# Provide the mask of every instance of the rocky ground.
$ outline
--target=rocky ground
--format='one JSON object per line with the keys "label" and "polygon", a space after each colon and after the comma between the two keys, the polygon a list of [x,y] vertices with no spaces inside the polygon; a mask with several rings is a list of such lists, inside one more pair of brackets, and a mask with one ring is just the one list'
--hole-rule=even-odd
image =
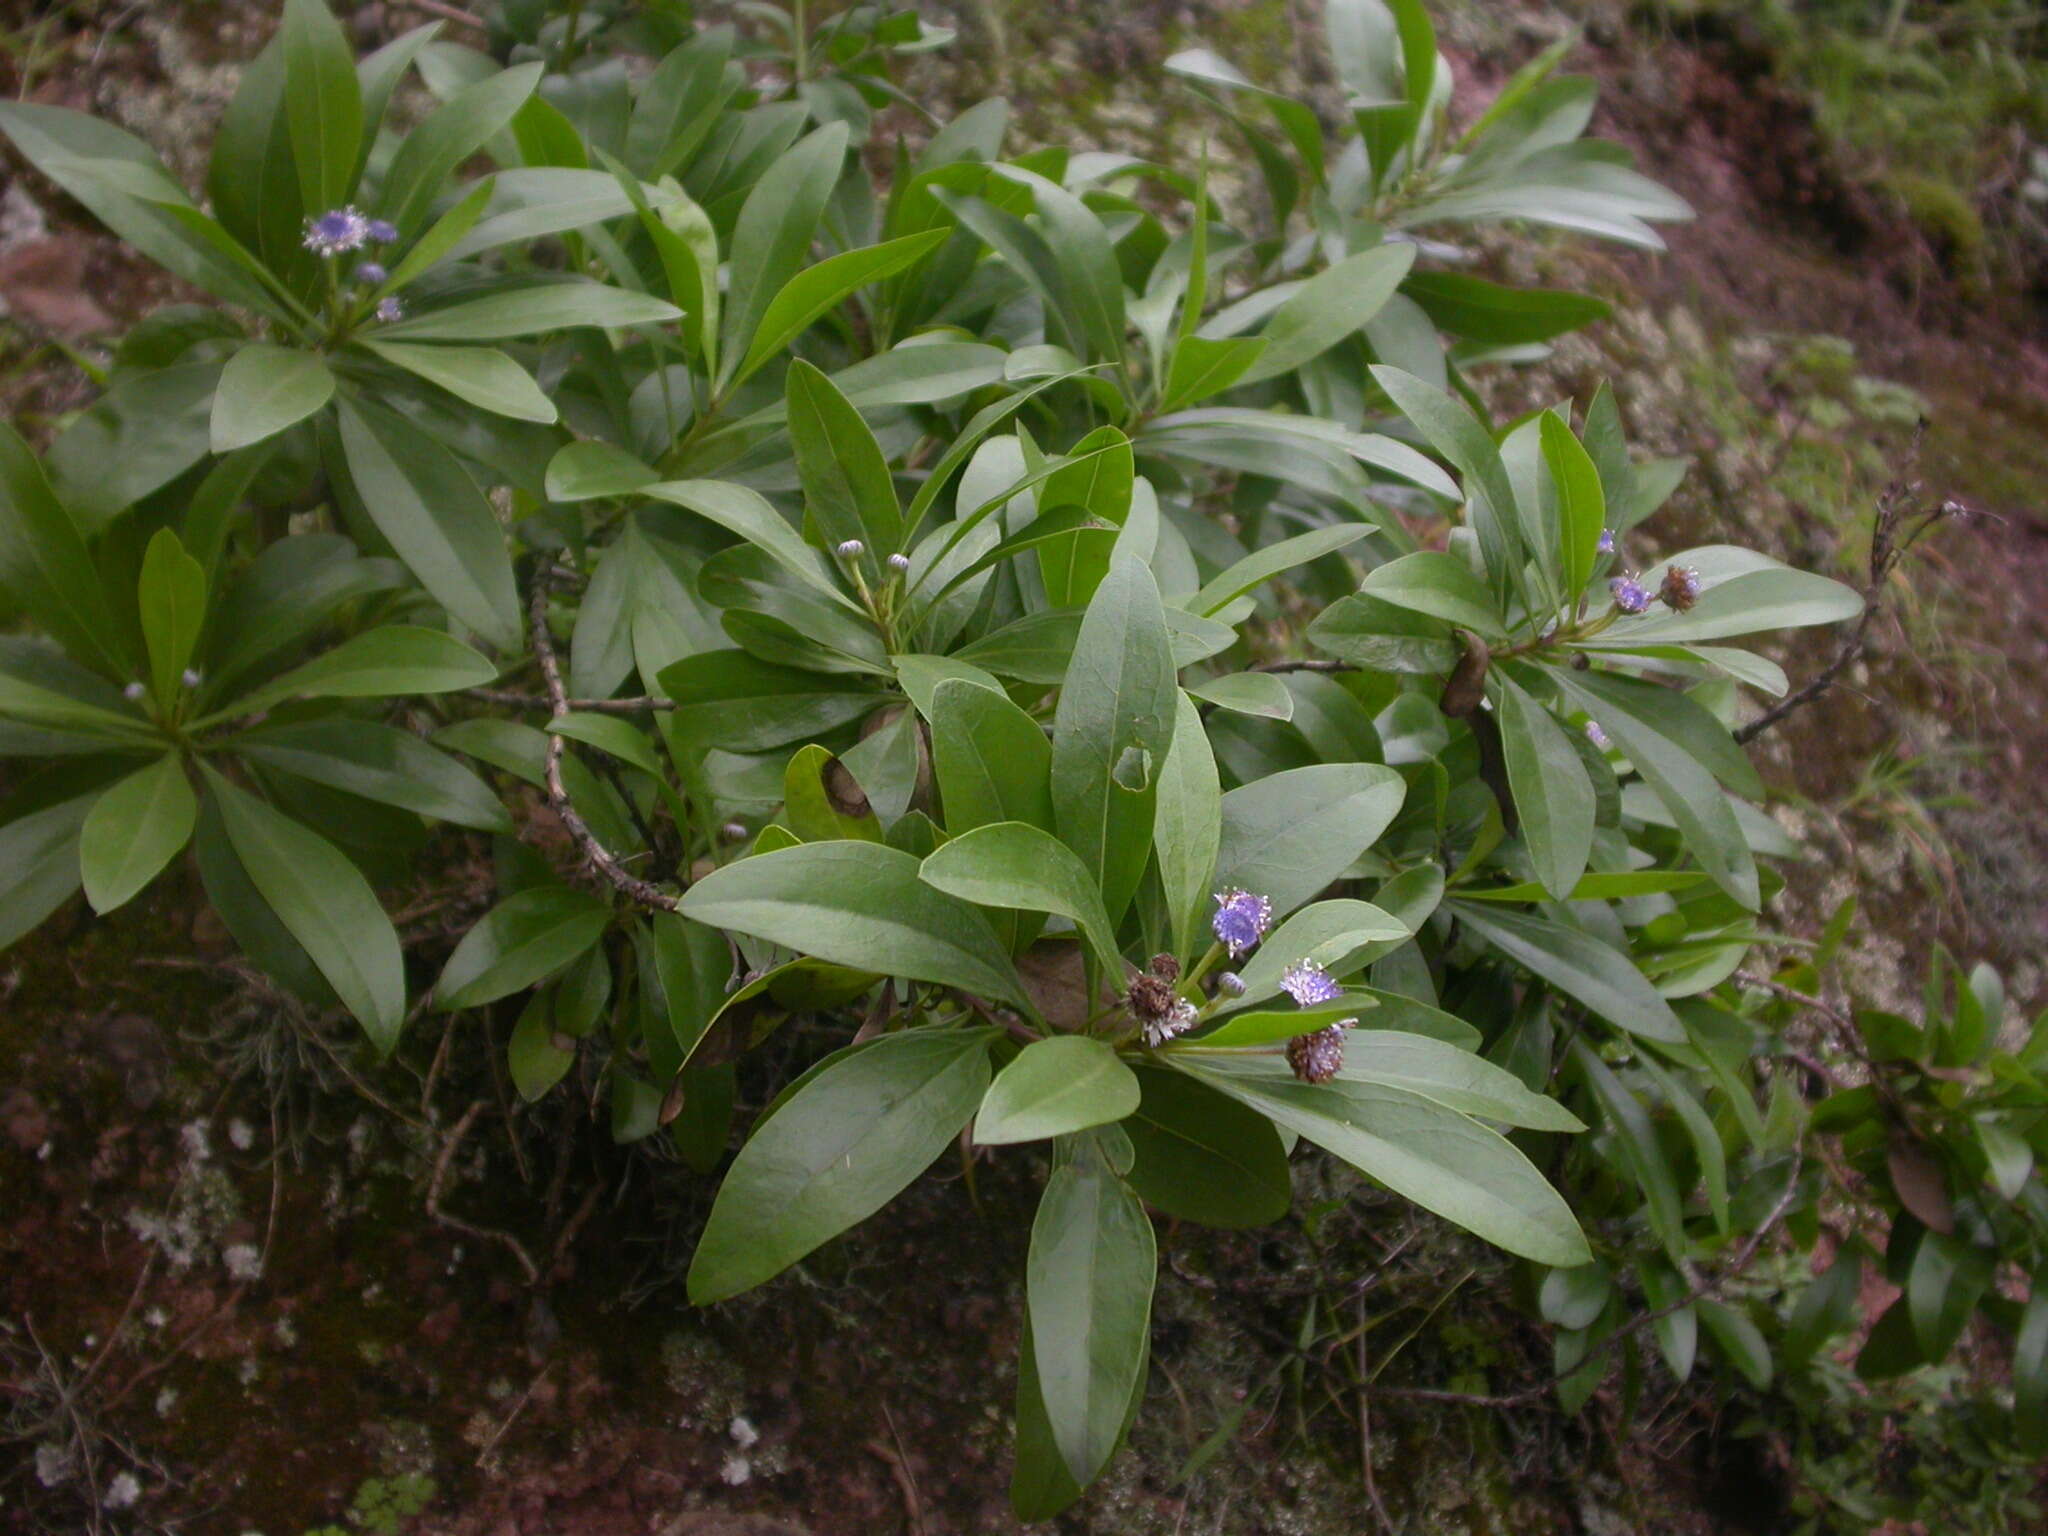
{"label": "rocky ground", "polygon": [[[0,963],[0,1530],[764,1536],[1013,1531],[1004,1493],[1027,1171],[1014,1161],[928,1178],[915,1195],[764,1292],[705,1314],[686,1307],[679,1278],[707,1191],[679,1167],[602,1145],[568,1097],[514,1109],[487,1029],[366,1082],[348,1043],[234,969],[192,885],[99,921],[73,909]],[[1930,936],[2000,964],[2029,1010],[2048,1002],[2048,823],[2037,813],[2048,674],[2048,344],[2027,296],[1964,295],[1934,248],[1833,165],[1800,98],[1772,82],[1740,33],[1646,29],[1609,5],[1467,4],[1439,7],[1464,106],[1572,22],[1587,24],[1579,62],[1607,85],[1598,121],[1702,213],[1654,257],[1523,235],[1493,253],[1499,276],[1595,287],[1618,311],[1539,368],[1492,381],[1505,408],[1613,378],[1637,440],[1699,466],[1641,554],[1723,533],[1856,580],[1878,489],[1900,477],[1964,508],[1888,586],[1872,652],[1827,699],[1759,740],[1786,823],[1806,846],[1773,923],[1797,936],[1857,897],[1856,984],[1883,998],[1916,991]],[[1072,1533],[1779,1532],[1798,1472],[1753,1399],[1618,1375],[1575,1421],[1538,1396],[1486,1411],[1411,1395],[1443,1388],[1517,1395],[1548,1359],[1502,1263],[1337,1174],[1303,1163],[1294,1221],[1265,1235],[1164,1231],[1153,1380],[1133,1450],[1058,1528]],[[1186,139],[1194,110],[1158,73],[1161,57],[1201,36],[1261,77],[1321,78],[1302,3],[975,4],[964,7],[966,57],[1018,100],[1027,135],[1139,147]],[[3,2],[7,89],[121,118],[194,181],[212,123],[273,8],[239,0],[137,6]],[[89,397],[94,340],[174,295],[45,189],[18,178],[0,200],[0,404],[30,433]],[[443,884],[396,895],[428,975],[450,918]],[[786,1073],[776,1060],[755,1062],[741,1098],[758,1104]],[[1797,680],[1826,658],[1810,635],[1780,657]],[[362,7],[369,31],[413,17],[394,5]],[[786,1030],[791,1060],[817,1048]]]}

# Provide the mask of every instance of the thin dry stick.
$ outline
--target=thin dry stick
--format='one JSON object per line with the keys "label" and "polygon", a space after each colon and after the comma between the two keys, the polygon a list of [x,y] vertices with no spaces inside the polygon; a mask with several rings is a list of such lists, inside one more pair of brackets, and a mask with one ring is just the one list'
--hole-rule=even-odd
{"label": "thin dry stick", "polygon": [[1379,1496],[1373,1465],[1370,1402],[1372,1376],[1369,1369],[1368,1334],[1365,1296],[1361,1291],[1357,1297],[1358,1334],[1356,1343],[1357,1367],[1359,1373],[1358,1402],[1358,1418],[1362,1472],[1365,1491],[1382,1529],[1392,1534],[1396,1528]]}
{"label": "thin dry stick", "polygon": [[[1901,480],[1892,482],[1879,496],[1873,522],[1871,548],[1862,613],[1829,662],[1813,677],[1762,714],[1734,731],[1735,740],[1744,745],[1831,690],[1842,673],[1866,652],[1868,634],[1881,609],[1885,586],[1894,570],[1924,534],[1942,520],[1962,514],[1966,509],[1948,498],[1921,512],[1917,520],[1901,534],[1900,528],[1907,516],[1906,503],[1922,489],[1917,481]],[[1917,436],[1911,455],[1917,459],[1919,444]]]}
{"label": "thin dry stick", "polygon": [[[1692,1287],[1687,1294],[1669,1305],[1638,1316],[1594,1344],[1574,1372],[1638,1332],[1716,1292],[1746,1271],[1764,1240],[1788,1212],[1797,1196],[1799,1169],[1796,1165],[1779,1199],[1727,1265]],[[1496,1395],[1472,1394],[1425,1388],[1379,1388],[1388,1396],[1406,1399],[1462,1404],[1471,1407],[1504,1408],[1523,1406],[1547,1394],[1556,1384],[1554,1380],[1546,1380],[1511,1394]]]}
{"label": "thin dry stick", "polygon": [[865,1448],[888,1464],[905,1502],[908,1520],[912,1536],[926,1536],[926,1528],[919,1494],[909,1468],[900,1437],[886,1402],[880,1405],[895,1448],[874,1439],[865,1442]]}
{"label": "thin dry stick", "polygon": [[[627,698],[597,699],[568,698],[563,702],[574,712],[634,716],[672,710],[678,707],[673,700],[649,696],[636,696]],[[546,696],[501,689],[473,688],[464,691],[466,696],[504,707],[528,710],[554,710],[554,701]]]}
{"label": "thin dry stick", "polygon": [[465,1139],[485,1106],[485,1100],[475,1100],[448,1135],[436,1159],[426,1197],[425,1208],[429,1217],[437,1223],[481,1240],[495,1242],[505,1246],[517,1259],[531,1284],[538,1284],[541,1277],[538,1268],[516,1237],[504,1231],[479,1226],[443,1211],[440,1202],[454,1154]]}
{"label": "thin dry stick", "polygon": [[474,1465],[484,1467],[492,1456],[496,1446],[527,1405],[552,1370],[552,1362],[541,1370],[496,1429],[480,1452]]}
{"label": "thin dry stick", "polygon": [[479,32],[488,32],[487,24],[477,17],[441,0],[402,0],[407,7],[421,12]]}
{"label": "thin dry stick", "polygon": [[[572,804],[564,786],[561,763],[567,739],[558,733],[550,733],[544,759],[546,798],[586,860],[608,883],[639,905],[670,912],[679,911],[679,898],[630,873],[601,845]],[[536,575],[530,600],[531,641],[541,670],[552,716],[558,720],[572,712],[547,624],[546,606],[548,581],[545,575]]]}

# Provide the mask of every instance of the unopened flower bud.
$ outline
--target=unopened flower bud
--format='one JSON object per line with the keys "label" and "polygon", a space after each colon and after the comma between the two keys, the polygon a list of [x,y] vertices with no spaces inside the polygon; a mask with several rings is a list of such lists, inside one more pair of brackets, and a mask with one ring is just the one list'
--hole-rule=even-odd
{"label": "unopened flower bud", "polygon": [[379,302],[376,311],[376,317],[380,322],[393,323],[403,318],[404,309],[400,300],[394,296],[388,296]]}
{"label": "unopened flower bud", "polygon": [[1616,549],[1616,537],[1613,529],[1603,529],[1600,534],[1597,546],[1598,553],[1605,555],[1613,554]]}
{"label": "unopened flower bud", "polygon": [[910,557],[902,553],[894,553],[887,557],[887,564],[893,570],[899,573],[907,572],[911,565]]}
{"label": "unopened flower bud", "polygon": [[1588,721],[1585,727],[1585,734],[1588,740],[1596,747],[1604,751],[1611,745],[1610,739],[1607,734],[1597,721]]}
{"label": "unopened flower bud", "polygon": [[145,686],[139,681],[132,681],[123,688],[123,696],[130,701],[140,701],[145,695]]}
{"label": "unopened flower bud", "polygon": [[367,231],[368,239],[375,244],[392,244],[399,238],[399,231],[395,225],[389,221],[381,219],[368,220]]}
{"label": "unopened flower bud", "polygon": [[1219,995],[1232,998],[1242,997],[1247,989],[1241,977],[1236,972],[1221,972],[1216,978],[1216,990]]}
{"label": "unopened flower bud", "polygon": [[863,541],[856,539],[848,539],[839,543],[836,547],[836,552],[839,557],[850,560],[857,558],[864,553],[865,547]]}
{"label": "unopened flower bud", "polygon": [[379,286],[387,280],[389,274],[385,267],[375,262],[362,262],[355,268],[353,276],[359,284],[369,287]]}
{"label": "unopened flower bud", "polygon": [[202,674],[197,669],[187,668],[181,674],[180,681],[186,689],[196,689],[202,683]]}

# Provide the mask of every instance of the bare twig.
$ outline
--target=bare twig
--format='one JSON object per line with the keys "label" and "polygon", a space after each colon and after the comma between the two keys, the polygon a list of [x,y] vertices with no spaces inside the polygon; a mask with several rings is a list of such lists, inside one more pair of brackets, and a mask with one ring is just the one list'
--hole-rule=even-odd
{"label": "bare twig", "polygon": [[498,1443],[530,1401],[541,1384],[546,1380],[552,1369],[551,1363],[541,1370],[514,1404],[506,1417],[498,1426],[480,1452],[475,1465],[482,1468],[489,1462]]}
{"label": "bare twig", "polygon": [[[1966,509],[1950,498],[1909,513],[1908,504],[1923,490],[1918,481],[1903,479],[1892,482],[1879,496],[1873,522],[1871,547],[1862,611],[1828,663],[1807,682],[1734,732],[1735,740],[1745,744],[1828,692],[1845,670],[1865,653],[1869,633],[1882,608],[1884,591],[1890,576],[1920,538],[1940,521],[1962,514]],[[1917,459],[1921,439],[1917,434],[1909,459]]]}
{"label": "bare twig", "polygon": [[893,1447],[875,1438],[865,1442],[865,1448],[888,1465],[904,1500],[911,1536],[926,1536],[926,1527],[920,1497],[892,1416],[885,1401],[881,1406],[893,1443]]}
{"label": "bare twig", "polygon": [[[650,696],[636,696],[627,698],[599,699],[568,698],[563,701],[571,712],[635,716],[671,710],[677,707],[673,700]],[[464,691],[466,696],[504,707],[536,711],[554,711],[554,701],[547,696],[500,689],[475,688]]]}
{"label": "bare twig", "polygon": [[[586,860],[609,884],[639,905],[670,912],[679,910],[679,898],[630,873],[597,839],[570,800],[564,785],[561,766],[567,738],[550,732],[544,762],[546,798]],[[558,720],[572,712],[547,624],[548,576],[536,574],[530,601],[532,644],[540,666],[552,716]]]}
{"label": "bare twig", "polygon": [[1359,670],[1354,664],[1338,660],[1308,659],[1272,661],[1256,664],[1249,670],[1267,673],[1310,672],[1325,673],[1342,673]]}
{"label": "bare twig", "polygon": [[538,1284],[541,1278],[539,1270],[522,1244],[510,1233],[477,1225],[441,1210],[441,1199],[455,1152],[466,1138],[485,1106],[485,1100],[475,1100],[449,1133],[436,1159],[428,1188],[425,1205],[426,1212],[436,1223],[481,1240],[495,1242],[507,1248],[519,1262],[530,1284]]}
{"label": "bare twig", "polygon": [[488,32],[487,24],[477,17],[442,0],[403,0],[404,4],[412,9],[478,32]]}

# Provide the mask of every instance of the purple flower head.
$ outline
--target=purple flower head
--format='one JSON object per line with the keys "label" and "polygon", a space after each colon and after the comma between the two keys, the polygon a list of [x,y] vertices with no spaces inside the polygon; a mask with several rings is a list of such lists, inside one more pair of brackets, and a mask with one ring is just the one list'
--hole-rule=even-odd
{"label": "purple flower head", "polygon": [[1286,968],[1280,978],[1280,987],[1301,1007],[1312,1007],[1330,1002],[1342,995],[1342,988],[1321,967],[1309,962],[1299,962]]}
{"label": "purple flower head", "polygon": [[1597,547],[1598,553],[1605,555],[1610,555],[1614,553],[1616,548],[1616,537],[1613,529],[1603,529],[1600,534]]}
{"label": "purple flower head", "polygon": [[396,242],[399,237],[399,231],[395,225],[389,221],[381,219],[370,219],[367,224],[367,237],[374,244],[387,245]]}
{"label": "purple flower head", "polygon": [[1597,721],[1588,721],[1585,727],[1585,734],[1588,740],[1597,748],[1605,750],[1611,745],[1610,740],[1607,734]]}
{"label": "purple flower head", "polygon": [[376,317],[380,322],[393,323],[403,318],[404,308],[400,300],[394,295],[381,300],[377,306]]}
{"label": "purple flower head", "polygon": [[358,284],[369,287],[375,287],[384,283],[389,275],[387,269],[380,264],[372,261],[366,261],[358,264],[354,270],[353,277]]}
{"label": "purple flower head", "polygon": [[1271,925],[1272,913],[1270,899],[1235,887],[1214,893],[1217,909],[1212,918],[1212,929],[1217,940],[1225,945],[1231,958],[1240,957],[1256,945],[1265,935]]}
{"label": "purple flower head", "polygon": [[1674,565],[1668,568],[1661,583],[1658,595],[1667,606],[1676,612],[1685,612],[1693,607],[1702,591],[1699,573],[1693,568]]}
{"label": "purple flower head", "polygon": [[350,205],[311,217],[307,222],[303,242],[306,248],[321,256],[333,256],[361,248],[370,238],[369,223],[360,212]]}
{"label": "purple flower head", "polygon": [[1652,600],[1651,593],[1632,574],[1613,577],[1609,584],[1614,603],[1621,612],[1628,615],[1638,615],[1646,611]]}
{"label": "purple flower head", "polygon": [[1342,1069],[1345,1031],[1356,1020],[1344,1020],[1325,1028],[1289,1040],[1286,1047],[1286,1058],[1297,1079],[1316,1085],[1328,1082]]}

